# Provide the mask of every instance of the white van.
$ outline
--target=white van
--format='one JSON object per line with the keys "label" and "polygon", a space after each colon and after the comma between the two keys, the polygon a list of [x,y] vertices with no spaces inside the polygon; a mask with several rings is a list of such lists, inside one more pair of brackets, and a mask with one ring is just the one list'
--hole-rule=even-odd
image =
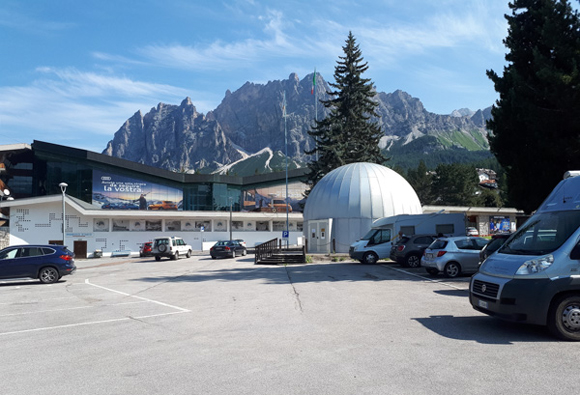
{"label": "white van", "polygon": [[483,262],[477,274],[472,277],[470,284],[470,302],[475,309],[486,314],[507,320],[548,326],[551,332],[558,337],[565,340],[580,340],[580,172],[568,172],[532,217],[510,237],[502,247]]}
{"label": "white van", "polygon": [[388,217],[380,218],[373,222],[371,230],[359,240],[352,244],[349,249],[349,256],[354,259],[366,264],[375,264],[378,260],[390,257],[391,245],[398,240],[398,235],[400,231],[407,236],[418,234],[431,234],[436,235],[441,234],[447,236],[465,236],[466,232],[465,221],[465,215],[460,213],[451,214],[445,213],[433,213],[429,214],[404,214]]}

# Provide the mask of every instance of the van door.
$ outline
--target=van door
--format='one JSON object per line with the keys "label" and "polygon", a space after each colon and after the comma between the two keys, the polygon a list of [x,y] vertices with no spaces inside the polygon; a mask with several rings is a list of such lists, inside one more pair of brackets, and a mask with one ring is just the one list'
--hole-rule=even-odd
{"label": "van door", "polygon": [[368,248],[371,249],[377,253],[380,260],[381,259],[388,258],[390,254],[391,244],[391,236],[392,234],[391,229],[378,229],[377,231],[369,241],[367,245]]}

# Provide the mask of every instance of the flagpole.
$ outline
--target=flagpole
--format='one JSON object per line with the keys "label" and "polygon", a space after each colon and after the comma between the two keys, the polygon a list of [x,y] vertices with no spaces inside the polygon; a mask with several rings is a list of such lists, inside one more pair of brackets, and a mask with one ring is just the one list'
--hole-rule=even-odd
{"label": "flagpole", "polygon": [[[315,109],[315,126],[317,122],[317,101],[316,82],[316,68],[314,69],[313,84],[313,90]],[[317,162],[319,158],[319,154],[316,146],[316,160]]]}
{"label": "flagpole", "polygon": [[287,131],[286,120],[287,116],[286,111],[286,101],[285,90],[283,93],[283,102],[284,100],[283,109],[284,124],[285,144],[285,151],[286,173],[286,200],[285,198],[286,206],[286,228],[287,240],[286,244],[287,250],[289,247],[289,211],[288,207],[289,203],[288,192],[288,163],[287,140]]}

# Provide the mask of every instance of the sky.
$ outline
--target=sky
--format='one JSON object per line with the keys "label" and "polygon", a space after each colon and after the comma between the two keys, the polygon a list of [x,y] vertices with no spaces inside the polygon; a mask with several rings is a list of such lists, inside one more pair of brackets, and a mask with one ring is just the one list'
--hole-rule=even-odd
{"label": "sky", "polygon": [[140,109],[144,114],[161,102],[178,105],[189,96],[198,111],[205,114],[219,105],[227,90],[234,92],[247,82],[264,84],[272,80],[283,80],[296,72],[300,79],[315,70],[330,82],[349,32],[353,34],[369,68],[362,76],[371,79],[377,91],[390,93],[400,89],[421,100],[426,110],[438,114],[448,114],[459,108],[482,109],[493,104],[498,96],[485,72],[490,68],[501,74],[505,64],[507,25],[504,15],[510,13],[507,0],[309,0],[227,0],[57,0],[1,0],[0,5],[0,145],[22,143],[31,144],[34,139],[101,153],[124,122]]}

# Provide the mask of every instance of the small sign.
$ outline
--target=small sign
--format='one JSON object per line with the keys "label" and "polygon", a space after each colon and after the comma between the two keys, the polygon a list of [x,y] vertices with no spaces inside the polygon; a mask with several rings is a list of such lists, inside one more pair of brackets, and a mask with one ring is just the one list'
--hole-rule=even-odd
{"label": "small sign", "polygon": [[283,231],[282,234],[282,238],[286,239],[289,238],[289,232],[287,231]]}
{"label": "small sign", "polygon": [[201,232],[204,232],[205,228],[204,226],[201,226],[200,229]]}

